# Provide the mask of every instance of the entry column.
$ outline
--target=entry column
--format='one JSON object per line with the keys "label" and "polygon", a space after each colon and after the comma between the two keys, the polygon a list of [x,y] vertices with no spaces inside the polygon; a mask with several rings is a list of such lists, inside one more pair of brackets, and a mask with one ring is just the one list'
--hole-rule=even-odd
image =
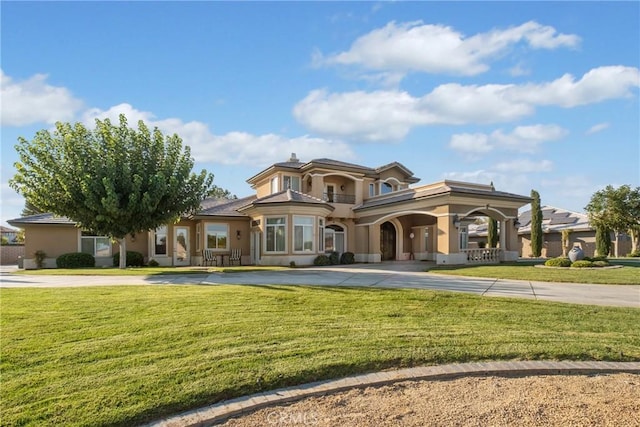
{"label": "entry column", "polygon": [[368,258],[368,262],[374,263],[381,262],[380,236],[380,226],[376,224],[368,226],[369,248]]}

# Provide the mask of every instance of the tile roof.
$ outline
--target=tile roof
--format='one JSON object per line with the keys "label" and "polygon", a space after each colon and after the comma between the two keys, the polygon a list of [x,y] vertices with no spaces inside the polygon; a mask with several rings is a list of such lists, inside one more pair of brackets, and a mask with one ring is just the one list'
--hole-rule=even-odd
{"label": "tile roof", "polygon": [[212,198],[206,199],[202,202],[200,210],[196,214],[196,216],[238,216],[243,217],[247,215],[238,212],[238,209],[244,206],[251,204],[257,197],[254,195],[238,199],[216,199]]}
{"label": "tile roof", "polygon": [[55,216],[54,214],[50,213],[43,213],[41,214],[31,215],[23,217],[10,220],[6,221],[11,225],[16,226],[32,224],[54,224],[71,225],[75,225],[76,223],[66,217]]}
{"label": "tile roof", "polygon": [[287,190],[276,193],[255,200],[250,203],[254,205],[280,203],[292,203],[315,204],[325,205],[328,208],[334,208],[326,202],[322,200],[300,192],[289,189],[288,188]]}

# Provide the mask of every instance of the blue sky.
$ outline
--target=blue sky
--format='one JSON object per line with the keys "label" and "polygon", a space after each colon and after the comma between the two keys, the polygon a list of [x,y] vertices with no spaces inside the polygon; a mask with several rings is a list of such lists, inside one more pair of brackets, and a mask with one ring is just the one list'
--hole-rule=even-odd
{"label": "blue sky", "polygon": [[293,151],[303,160],[328,157],[375,167],[399,160],[422,179],[421,184],[450,179],[495,184],[497,189],[528,195],[532,188],[540,192],[543,203],[582,212],[592,193],[608,184],[640,186],[640,2],[446,2],[276,2],[249,3],[233,2],[1,2],[2,129],[1,222],[19,216],[25,202],[7,184],[14,172],[15,144],[20,135],[30,140],[38,129],[49,128],[57,121],[81,121],[91,125],[95,118],[115,117],[124,112],[133,124],[139,119],[168,133],[178,133],[192,149],[197,170],[205,168],[215,174],[215,183],[242,197],[253,193],[245,180],[273,162],[286,160]]}

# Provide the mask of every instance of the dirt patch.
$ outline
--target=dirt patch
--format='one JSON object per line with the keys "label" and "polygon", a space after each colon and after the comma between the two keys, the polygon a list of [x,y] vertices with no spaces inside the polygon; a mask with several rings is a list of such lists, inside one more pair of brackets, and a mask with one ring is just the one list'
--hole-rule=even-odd
{"label": "dirt patch", "polygon": [[237,427],[272,426],[334,426],[349,427],[372,426],[435,426],[449,425],[464,426],[546,426],[551,425],[574,426],[640,426],[640,375],[628,374],[604,374],[597,375],[510,377],[472,377],[443,381],[408,381],[380,387],[372,387],[307,399],[287,405],[269,407],[226,422],[220,425]]}

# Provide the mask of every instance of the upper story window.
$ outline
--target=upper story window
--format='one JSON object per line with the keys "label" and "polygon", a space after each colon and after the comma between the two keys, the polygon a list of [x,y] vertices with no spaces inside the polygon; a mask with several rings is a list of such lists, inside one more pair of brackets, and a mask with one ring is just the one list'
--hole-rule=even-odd
{"label": "upper story window", "polygon": [[205,229],[206,237],[206,248],[210,249],[227,250],[228,248],[228,226],[225,224],[207,224]]}
{"label": "upper story window", "polygon": [[375,196],[375,184],[371,183],[369,185],[369,197],[371,197]]}
{"label": "upper story window", "polygon": [[81,252],[90,254],[96,257],[108,257],[112,255],[111,250],[112,246],[109,238],[105,236],[98,236],[94,234],[87,232],[83,231],[81,237]]}
{"label": "upper story window", "polygon": [[279,178],[280,177],[276,176],[271,179],[271,195],[280,191],[279,186]]}
{"label": "upper story window", "polygon": [[380,186],[380,194],[386,194],[390,193],[394,191],[394,186],[386,182],[382,182]]}
{"label": "upper story window", "polygon": [[296,191],[300,191],[300,177],[295,176],[291,176],[285,175],[283,178],[283,190],[289,189]]}
{"label": "upper story window", "polygon": [[468,247],[468,231],[467,226],[460,226],[459,231],[459,249],[467,249]]}

